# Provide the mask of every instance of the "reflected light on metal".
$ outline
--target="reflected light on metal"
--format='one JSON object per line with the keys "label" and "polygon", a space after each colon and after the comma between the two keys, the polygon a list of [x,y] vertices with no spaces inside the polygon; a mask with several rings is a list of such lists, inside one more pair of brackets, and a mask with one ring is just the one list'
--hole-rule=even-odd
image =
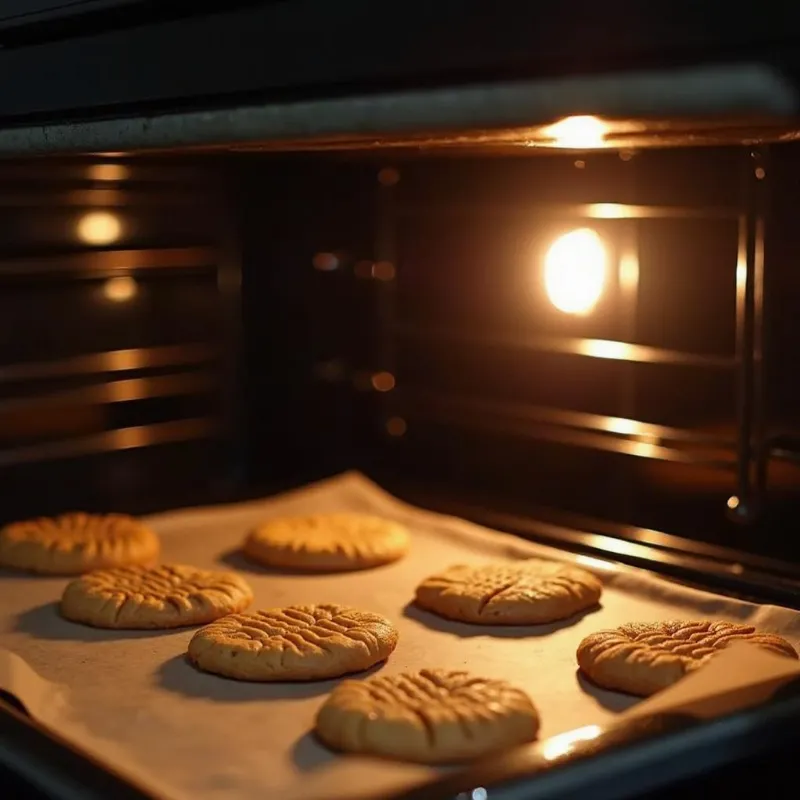
{"label": "reflected light on metal", "polygon": [[118,215],[107,211],[94,211],[83,215],[79,220],[77,226],[77,236],[86,244],[99,246],[111,244],[120,239],[123,230],[122,223]]}
{"label": "reflected light on metal", "polygon": [[615,203],[596,203],[588,205],[588,212],[587,216],[597,219],[625,219],[634,217],[635,210],[633,207]]}
{"label": "reflected light on metal", "polygon": [[545,257],[544,276],[546,292],[552,304],[562,312],[577,315],[585,315],[593,309],[602,294],[606,278],[607,252],[602,240],[596,232],[588,228],[575,230],[561,236],[552,244]]}
{"label": "reflected light on metal", "polygon": [[556,147],[579,149],[589,149],[603,146],[609,127],[601,120],[593,116],[572,116],[564,119],[552,125],[544,131],[547,137],[553,139]]}
{"label": "reflected light on metal", "polygon": [[374,374],[371,378],[371,384],[374,389],[379,392],[388,392],[394,389],[396,384],[394,376],[388,372],[381,372]]}
{"label": "reflected light on metal", "polygon": [[130,176],[130,171],[128,167],[120,164],[95,164],[88,167],[88,176],[90,180],[101,181],[122,181],[126,179]]}
{"label": "reflected light on metal", "polygon": [[640,423],[634,420],[623,418],[610,417],[607,420],[606,428],[609,432],[624,435],[635,435],[641,428]]}
{"label": "reflected light on metal", "polygon": [[577,744],[595,739],[602,733],[602,729],[596,725],[590,725],[552,737],[543,743],[541,752],[544,758],[548,760],[554,760],[562,757],[568,754],[574,749]]}
{"label": "reflected light on metal", "polygon": [[593,547],[602,548],[610,553],[629,556],[636,555],[638,544],[614,537],[607,537],[595,534],[588,534],[586,542],[587,547]]}
{"label": "reflected light on metal", "polygon": [[623,253],[620,259],[619,272],[620,285],[624,292],[629,293],[635,292],[638,286],[639,278],[639,262],[637,254],[632,251]]}
{"label": "reflected light on metal", "polygon": [[644,458],[660,459],[662,456],[664,448],[657,444],[651,443],[644,441],[640,441],[631,443],[630,453],[633,455]]}
{"label": "reflected light on metal", "polygon": [[591,339],[591,340],[581,340],[578,348],[581,354],[586,356],[616,360],[633,360],[634,349],[630,344],[623,342],[608,340]]}
{"label": "reflected light on metal", "polygon": [[120,303],[132,300],[138,293],[138,285],[136,280],[129,276],[120,276],[109,279],[104,283],[102,291],[105,298],[110,301]]}
{"label": "reflected light on metal", "polygon": [[590,556],[580,555],[575,558],[577,563],[592,570],[600,570],[606,572],[613,572],[617,571],[617,567],[612,563]]}

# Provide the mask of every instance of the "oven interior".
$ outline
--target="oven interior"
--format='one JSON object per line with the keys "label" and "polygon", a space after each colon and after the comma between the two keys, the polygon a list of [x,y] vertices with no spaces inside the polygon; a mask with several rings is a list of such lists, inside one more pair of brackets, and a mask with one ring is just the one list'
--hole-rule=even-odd
{"label": "oven interior", "polygon": [[540,151],[497,148],[497,152],[402,149],[295,153],[225,152],[12,159],[1,162],[0,308],[7,333],[0,344],[0,461],[5,489],[2,521],[76,508],[145,511],[246,497],[348,469],[360,469],[400,494],[465,512],[488,508],[539,521],[544,529],[573,530],[614,540],[621,555],[643,541],[662,549],[720,547],[793,562],[798,550],[789,521],[797,511],[799,480],[796,354],[800,338],[794,315],[800,292],[794,261],[800,242],[794,215],[800,149],[787,145]]}

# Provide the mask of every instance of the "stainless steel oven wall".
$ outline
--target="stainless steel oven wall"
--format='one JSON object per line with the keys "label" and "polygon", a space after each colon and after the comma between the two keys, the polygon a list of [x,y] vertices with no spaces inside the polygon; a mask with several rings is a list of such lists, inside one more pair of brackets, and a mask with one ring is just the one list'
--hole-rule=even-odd
{"label": "stainless steel oven wall", "polygon": [[0,472],[3,485],[3,519],[76,508],[141,511],[207,497],[213,486],[231,477],[236,455],[232,432],[238,327],[238,263],[225,183],[216,167],[121,158],[113,154],[93,159],[0,163],[0,319]]}
{"label": "stainless steel oven wall", "polygon": [[[256,419],[253,430],[263,432],[262,470],[269,461],[271,435],[300,467],[323,454],[331,467],[361,466],[377,474],[466,493],[474,500],[589,530],[625,535],[627,529],[651,528],[729,546],[797,557],[782,519],[797,508],[798,469],[792,465],[796,382],[790,366],[799,338],[793,312],[799,288],[791,262],[798,242],[791,211],[798,172],[796,149],[776,147],[771,154],[740,148],[651,151],[516,158],[369,159],[340,156],[335,160],[266,158],[253,173],[259,209],[252,205],[244,283],[276,282],[305,320],[286,312],[288,352],[270,344],[270,357],[291,365],[295,390],[279,420]],[[582,316],[560,312],[546,295],[542,257],[558,234],[587,226],[607,242],[608,266],[604,289],[592,312]],[[761,297],[761,250],[764,254],[764,346],[753,356]],[[260,291],[244,292],[251,321],[259,316]],[[769,479],[765,496],[757,495],[758,464],[762,454]],[[747,516],[736,508],[743,481],[750,498]],[[261,398],[278,388],[262,369]],[[256,334],[247,347],[263,347],[267,337]],[[276,237],[259,226],[272,218]]]}

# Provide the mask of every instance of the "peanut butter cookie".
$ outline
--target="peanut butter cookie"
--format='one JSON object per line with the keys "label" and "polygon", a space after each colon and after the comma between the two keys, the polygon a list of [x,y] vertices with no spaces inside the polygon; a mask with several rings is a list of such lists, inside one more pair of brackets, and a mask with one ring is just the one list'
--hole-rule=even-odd
{"label": "peanut butter cookie", "polygon": [[72,581],[65,589],[60,606],[61,614],[67,619],[100,628],[129,629],[166,629],[206,623],[246,608],[252,600],[252,592],[248,584],[235,572],[203,570],[185,566],[165,565],[156,568],[128,567],[94,571]]}
{"label": "peanut butter cookie", "polygon": [[631,623],[612,630],[599,631],[588,636],[580,644],[577,651],[578,664],[587,677],[602,687],[641,696],[649,696],[672,685],[686,675],[702,666],[717,653],[734,641],[748,641],[773,653],[798,659],[794,646],[780,636],[758,632],[753,626],[721,621],[680,621],[674,620],[654,623]]}
{"label": "peanut butter cookie", "polygon": [[527,694],[504,681],[471,676],[464,671],[426,670],[392,676],[379,676],[360,681],[349,680],[337,685],[317,714],[316,732],[321,740],[335,750],[423,763],[447,763],[468,760],[534,741],[538,733],[539,716]]}
{"label": "peanut butter cookie", "polygon": [[254,681],[307,681],[334,678],[349,673],[363,671],[388,658],[397,645],[398,632],[388,620],[378,614],[333,604],[323,605],[293,606],[225,617],[203,628],[194,635],[188,647],[188,658],[201,669],[235,679]]}
{"label": "peanut butter cookie", "polygon": [[54,518],[42,518],[12,523],[0,529],[0,565],[38,573],[68,575],[81,574],[95,569],[138,564],[152,564],[158,559],[159,541],[155,533],[136,519],[122,514],[96,515],[73,511]]}
{"label": "peanut butter cookie", "polygon": [[602,592],[602,584],[595,576],[579,568],[550,561],[535,559],[472,566],[456,565],[424,580],[416,589],[416,604],[447,619],[486,625],[526,625],[547,623],[563,619],[597,604]]}
{"label": "peanut butter cookie", "polygon": [[352,513],[310,515],[305,517],[279,518],[265,523],[250,534],[244,543],[244,552],[251,559],[264,565],[316,572],[329,572],[365,569],[395,561],[405,555],[409,546],[408,531],[400,524],[383,518]]}

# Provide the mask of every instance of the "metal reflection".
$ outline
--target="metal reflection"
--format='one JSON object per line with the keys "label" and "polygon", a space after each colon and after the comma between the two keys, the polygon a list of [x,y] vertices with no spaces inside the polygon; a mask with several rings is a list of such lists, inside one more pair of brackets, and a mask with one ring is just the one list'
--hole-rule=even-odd
{"label": "metal reflection", "polygon": [[548,760],[554,760],[563,757],[573,751],[578,744],[595,739],[602,734],[602,729],[596,725],[590,725],[552,737],[544,742],[541,748],[541,752],[544,758]]}
{"label": "metal reflection", "polygon": [[208,438],[216,433],[219,426],[217,421],[211,418],[193,418],[149,425],[123,428],[74,439],[35,445],[0,452],[0,467],[77,457],[121,450],[143,448],[162,444]]}
{"label": "metal reflection", "polygon": [[605,138],[609,131],[609,126],[602,120],[593,116],[583,115],[567,117],[546,128],[542,132],[545,138],[552,140],[555,147],[570,149],[593,149],[602,147],[605,142]]}
{"label": "metal reflection", "polygon": [[393,330],[398,337],[423,340],[428,347],[439,342],[478,346],[520,348],[541,352],[559,353],[642,363],[729,369],[737,365],[734,357],[683,352],[617,341],[571,337],[487,333],[479,335],[464,329],[445,328],[409,323],[395,325]]}
{"label": "metal reflection", "polygon": [[0,367],[0,382],[21,382],[41,379],[149,369],[159,367],[190,365],[211,361],[218,353],[217,349],[207,344],[193,343],[192,344],[159,346],[148,348],[134,348],[93,353],[52,361],[45,361],[15,364]]}
{"label": "metal reflection", "polygon": [[88,166],[88,176],[90,180],[108,182],[124,181],[130,177],[130,170],[126,165],[109,163],[107,164],[97,164]]}
{"label": "metal reflection", "polygon": [[137,281],[133,278],[129,276],[120,276],[108,279],[103,285],[102,290],[103,295],[108,301],[116,303],[123,303],[131,301],[137,296],[139,289]]}
{"label": "metal reflection", "polygon": [[77,236],[83,242],[90,245],[99,246],[112,244],[121,238],[123,231],[123,226],[119,215],[108,211],[94,211],[86,214],[79,219],[76,229]]}
{"label": "metal reflection", "polygon": [[745,213],[740,216],[736,273],[736,352],[738,371],[738,394],[737,401],[738,433],[737,488],[735,505],[728,504],[731,518],[739,522],[751,522],[759,512],[766,486],[769,451],[766,441],[763,392],[764,348],[764,254],[766,191],[766,171],[767,149],[754,151],[751,155],[764,174],[756,175],[751,162],[746,165],[747,183],[747,207]]}
{"label": "metal reflection", "polygon": [[635,218],[637,207],[624,204],[612,203],[597,203],[588,205],[586,212],[587,216],[597,219],[624,219]]}

